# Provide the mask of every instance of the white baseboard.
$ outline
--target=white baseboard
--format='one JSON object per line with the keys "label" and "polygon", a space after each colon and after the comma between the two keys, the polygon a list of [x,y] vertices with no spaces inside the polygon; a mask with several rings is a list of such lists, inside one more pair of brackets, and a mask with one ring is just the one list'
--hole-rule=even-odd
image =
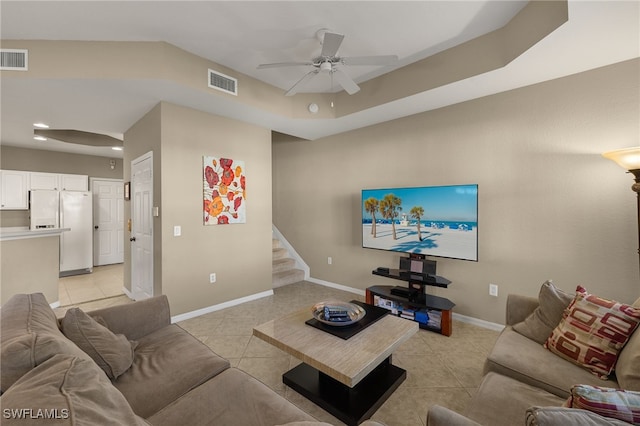
{"label": "white baseboard", "polygon": [[[171,322],[174,323],[197,317],[202,315],[238,305],[251,301],[274,295],[273,289],[268,291],[258,293],[200,309],[171,317]],[[498,331],[502,331],[505,325],[503,325],[455,313],[452,313],[453,319],[488,329]],[[361,296],[365,296],[365,290],[358,289],[327,281],[310,277],[307,281],[324,286],[356,294]],[[131,298],[130,292],[123,288],[124,293]],[[55,302],[57,303],[59,307],[59,302]]]}
{"label": "white baseboard", "polygon": [[491,322],[463,315],[455,313],[452,314],[453,319],[463,322],[478,326],[484,328],[490,329],[496,331],[502,331],[505,326],[501,324]]}
{"label": "white baseboard", "polygon": [[326,281],[310,277],[307,281],[317,284],[336,289],[349,292],[363,296],[366,294],[365,290],[358,289],[331,282]]}
{"label": "white baseboard", "polygon": [[122,290],[123,292],[129,299],[134,300],[133,295],[129,290],[124,287],[122,287]]}
{"label": "white baseboard", "polygon": [[61,304],[59,300],[58,301],[51,303],[50,306],[52,309],[55,309],[61,306]]}
{"label": "white baseboard", "polygon": [[171,322],[174,323],[197,317],[202,315],[238,305],[244,303],[273,295],[273,290],[270,290],[229,301],[220,304],[214,305],[193,311],[171,317]]}

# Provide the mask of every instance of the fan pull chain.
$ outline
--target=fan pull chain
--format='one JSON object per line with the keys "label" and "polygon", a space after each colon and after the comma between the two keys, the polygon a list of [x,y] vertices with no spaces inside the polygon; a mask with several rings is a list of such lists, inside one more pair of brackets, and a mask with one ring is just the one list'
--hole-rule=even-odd
{"label": "fan pull chain", "polygon": [[334,108],[334,104],[335,94],[333,87],[333,75],[334,73],[333,68],[332,71],[330,73],[330,79],[331,83],[330,91],[332,99],[331,98],[330,107],[333,108]]}

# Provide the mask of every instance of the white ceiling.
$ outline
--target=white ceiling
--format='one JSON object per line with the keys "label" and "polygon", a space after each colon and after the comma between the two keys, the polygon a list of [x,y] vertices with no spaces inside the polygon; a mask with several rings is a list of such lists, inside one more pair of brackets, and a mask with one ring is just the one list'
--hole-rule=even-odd
{"label": "white ceiling", "polygon": [[[256,70],[260,63],[309,60],[321,51],[314,33],[323,27],[346,35],[339,56],[398,55],[401,60],[392,67],[349,67],[344,70],[357,82],[362,82],[504,26],[528,1],[279,1],[125,1],[4,1],[0,3],[0,33],[2,39],[133,41],[165,41],[183,49],[282,89],[287,91],[308,69],[298,68]],[[93,148],[55,141],[37,142],[32,139],[34,122],[43,121],[54,127],[101,133],[119,137],[157,102],[164,100],[239,119],[305,138],[312,139],[595,68],[640,56],[640,1],[569,1],[569,21],[504,68],[340,118],[327,120],[294,119],[277,116],[191,91],[171,82],[152,80],[132,84],[125,81],[1,79],[1,134],[2,144],[115,157],[122,156],[107,148]],[[327,92],[332,90],[329,79],[315,78],[305,92]]]}

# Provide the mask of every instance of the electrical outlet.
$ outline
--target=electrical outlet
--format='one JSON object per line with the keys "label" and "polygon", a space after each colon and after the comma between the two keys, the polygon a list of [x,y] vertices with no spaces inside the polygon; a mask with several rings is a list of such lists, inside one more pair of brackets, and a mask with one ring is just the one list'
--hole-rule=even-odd
{"label": "electrical outlet", "polygon": [[489,284],[489,294],[492,296],[497,297],[498,295],[498,285],[494,284]]}
{"label": "electrical outlet", "polygon": [[331,265],[332,265],[332,257],[328,257],[327,260],[328,264]]}
{"label": "electrical outlet", "polygon": [[211,273],[209,277],[210,283],[215,283],[216,281],[216,273]]}

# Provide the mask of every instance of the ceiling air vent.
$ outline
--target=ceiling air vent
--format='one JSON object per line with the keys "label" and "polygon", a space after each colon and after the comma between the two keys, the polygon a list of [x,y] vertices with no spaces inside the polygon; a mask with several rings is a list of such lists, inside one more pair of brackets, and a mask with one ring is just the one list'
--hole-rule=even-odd
{"label": "ceiling air vent", "polygon": [[0,49],[0,70],[28,70],[28,50],[20,49]]}
{"label": "ceiling air vent", "polygon": [[228,76],[219,72],[209,69],[208,87],[220,90],[227,93],[232,94],[237,96],[237,79]]}

